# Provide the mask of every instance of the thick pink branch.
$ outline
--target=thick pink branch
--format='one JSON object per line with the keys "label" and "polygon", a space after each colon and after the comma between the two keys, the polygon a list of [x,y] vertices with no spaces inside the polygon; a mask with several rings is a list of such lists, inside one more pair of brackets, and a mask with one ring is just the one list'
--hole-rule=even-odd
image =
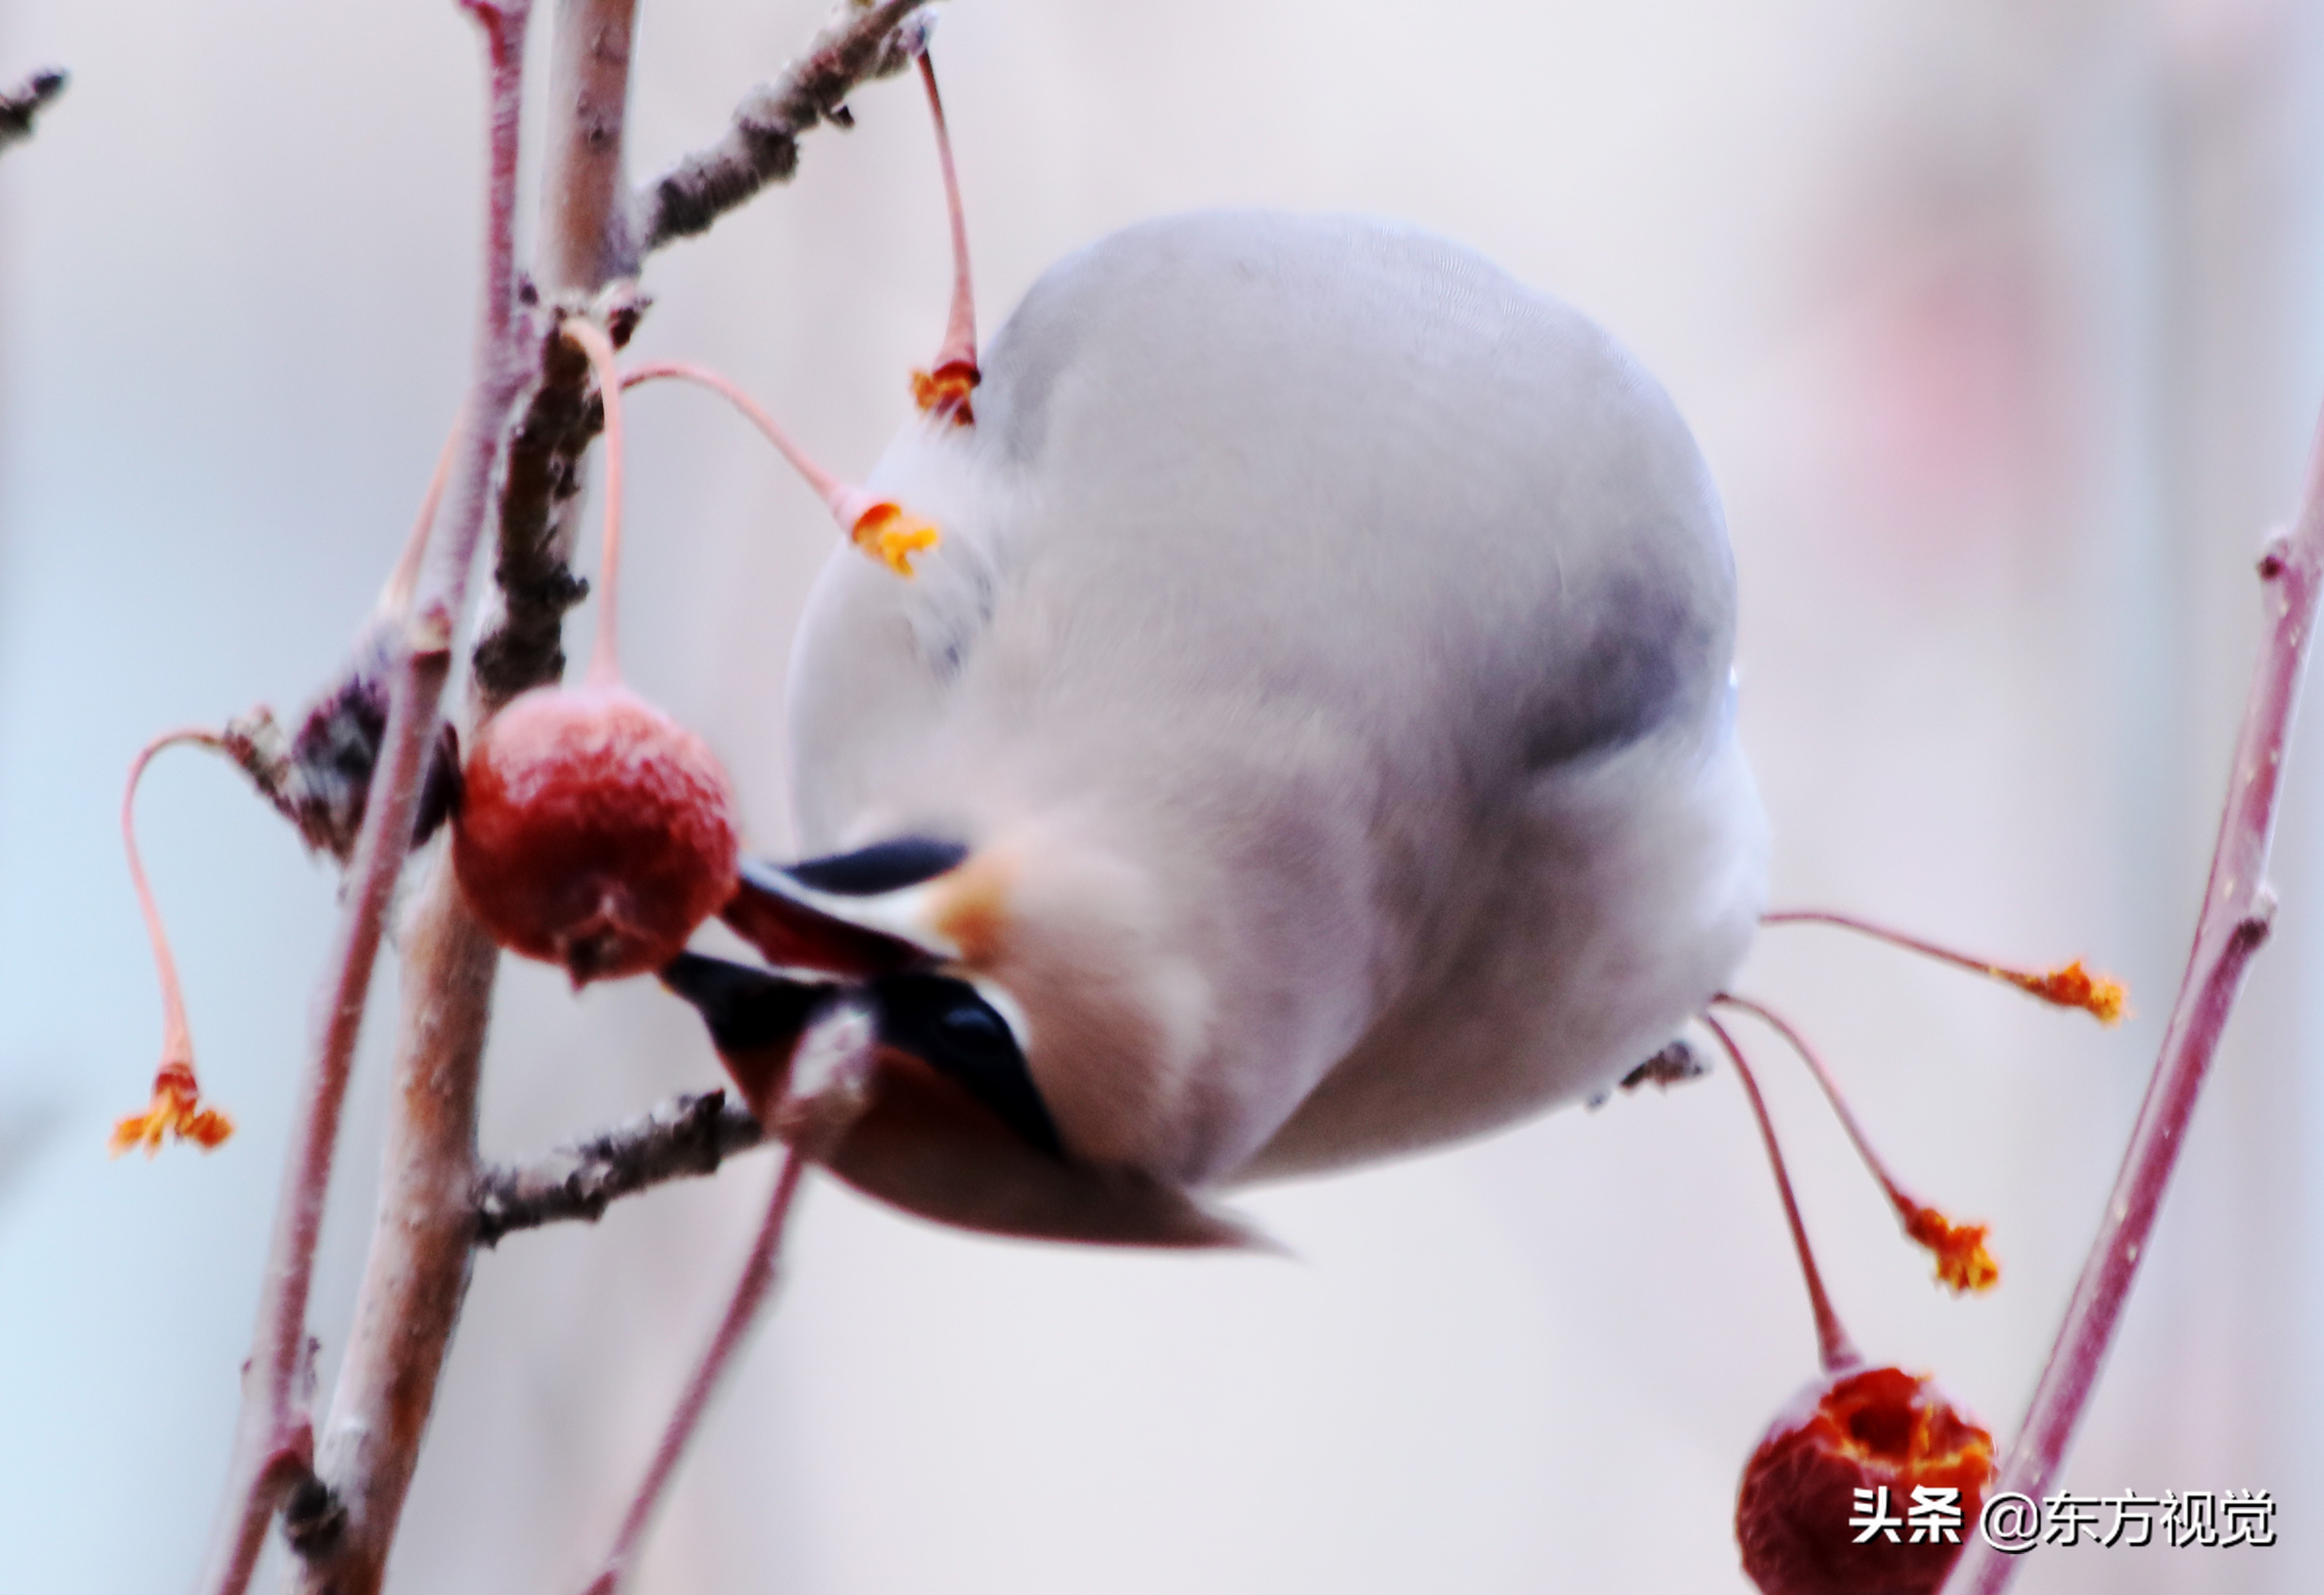
{"label": "thick pink branch", "polygon": [[226,1498],[199,1587],[226,1595],[246,1590],[271,1517],[290,1489],[307,1477],[312,1434],[304,1384],[314,1255],[336,1153],[341,1111],[387,912],[406,853],[449,668],[451,636],[466,602],[468,572],[489,497],[492,462],[525,373],[514,341],[513,217],[525,0],[475,9],[484,25],[491,62],[491,158],[484,282],[473,382],[448,495],[393,662],[388,727],[315,1016],[315,1041],[301,1079],[235,1443],[227,1462]]}
{"label": "thick pink branch", "polygon": [[[2298,521],[2290,536],[2273,542],[2260,566],[2272,625],[2246,709],[2213,861],[2187,969],[2136,1124],[2088,1259],[2018,1436],[2008,1452],[1995,1489],[2040,1498],[2052,1490],[2103,1366],[2198,1100],[2250,961],[2267,935],[2274,901],[2265,880],[2283,767],[2324,580],[2324,423],[2320,423]],[[2022,1559],[2003,1554],[1974,1535],[1944,1589],[1951,1595],[1996,1595],[2011,1582]]]}

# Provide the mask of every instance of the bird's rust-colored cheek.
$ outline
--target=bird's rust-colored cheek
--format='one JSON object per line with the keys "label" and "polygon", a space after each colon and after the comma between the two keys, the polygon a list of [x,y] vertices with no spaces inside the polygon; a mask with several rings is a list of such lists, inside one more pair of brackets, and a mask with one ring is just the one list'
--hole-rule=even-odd
{"label": "bird's rust-colored cheek", "polygon": [[719,1052],[719,1058],[753,1114],[764,1122],[770,1111],[779,1103],[788,1086],[797,1040],[795,1037],[780,1044]]}
{"label": "bird's rust-colored cheek", "polygon": [[974,856],[936,883],[929,913],[930,927],[959,951],[960,962],[973,968],[991,969],[1001,958],[1010,927],[1009,900],[1016,872],[1015,862],[1004,854],[987,853]]}
{"label": "bird's rust-colored cheek", "polygon": [[1126,1170],[1099,1168],[1045,1154],[1029,1146],[959,1084],[909,1053],[881,1049],[870,1106],[830,1155],[831,1171],[866,1194],[936,1222],[991,1234],[1100,1244],[1181,1248],[1236,1247],[1252,1244],[1250,1232],[1230,1219],[1211,1213],[1184,1193]]}

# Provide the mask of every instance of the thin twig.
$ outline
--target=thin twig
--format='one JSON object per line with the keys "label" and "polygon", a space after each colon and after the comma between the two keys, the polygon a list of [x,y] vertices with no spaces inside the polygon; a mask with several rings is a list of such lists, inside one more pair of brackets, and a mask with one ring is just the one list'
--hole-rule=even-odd
{"label": "thin twig", "polygon": [[[2296,524],[2290,536],[2273,539],[2259,567],[2273,623],[2246,705],[2210,871],[2186,971],[2138,1119],[2089,1256],[2026,1415],[1994,1488],[2041,1499],[2051,1490],[2097,1383],[2189,1125],[2251,959],[2267,937],[2275,899],[2265,881],[2282,771],[2324,579],[2324,422],[2319,422]],[[1944,1588],[1953,1595],[1997,1595],[2011,1582],[2020,1563],[1975,1535]]]}
{"label": "thin twig", "polygon": [[201,1587],[220,1595],[237,1595],[247,1587],[270,1517],[290,1491],[309,1478],[312,1436],[303,1378],[314,1256],[335,1157],[341,1111],[387,911],[409,844],[450,662],[450,640],[466,600],[468,574],[488,499],[492,464],[524,376],[515,343],[513,240],[518,118],[527,0],[504,0],[467,5],[484,25],[491,70],[487,244],[475,368],[445,515],[433,536],[413,608],[397,643],[384,750],[349,873],[349,888],[318,1003],[316,1042],[300,1085],[226,1489]]}
{"label": "thin twig", "polygon": [[1762,1137],[1805,1283],[1815,1323],[1821,1366],[1829,1374],[1861,1360],[1833,1307],[1812,1249],[1771,1120],[1755,1077],[1738,1044],[1723,1026],[1707,1013],[1696,1016],[1720,1044],[1734,1067]]}
{"label": "thin twig", "polygon": [[613,1595],[632,1567],[683,1455],[720,1384],[754,1327],[775,1284],[777,1259],[801,1177],[808,1165],[827,1156],[866,1104],[876,1032],[869,1011],[851,1002],[817,1019],[800,1039],[789,1081],[800,1094],[779,1105],[765,1103],[770,1120],[779,1118],[790,1143],[761,1223],[722,1321],[687,1383],[588,1595]]}
{"label": "thin twig", "polygon": [[896,74],[908,67],[924,47],[927,20],[914,16],[929,0],[848,0],[777,78],[753,90],[737,106],[727,132],[715,145],[687,157],[634,196],[629,235],[641,257],[678,238],[698,235],[770,184],[788,181],[797,170],[799,137],[823,121],[846,126],[845,98],[862,82]]}
{"label": "thin twig", "polygon": [[42,69],[35,71],[15,87],[0,93],[0,150],[31,136],[38,113],[61,94],[69,82],[68,73],[59,69]]}
{"label": "thin twig", "polygon": [[475,1180],[475,1239],[489,1247],[509,1233],[566,1221],[595,1222],[613,1202],[671,1180],[714,1175],[727,1157],[766,1143],[765,1130],[747,1109],[716,1090],[682,1094],[623,1124],[563,1146],[523,1164],[488,1166]]}

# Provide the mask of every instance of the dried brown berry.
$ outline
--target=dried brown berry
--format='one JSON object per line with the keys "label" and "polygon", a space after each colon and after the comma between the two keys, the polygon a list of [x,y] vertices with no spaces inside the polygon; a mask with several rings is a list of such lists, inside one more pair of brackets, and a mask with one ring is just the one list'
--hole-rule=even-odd
{"label": "dried brown berry", "polygon": [[1811,1383],[1773,1423],[1743,1471],[1735,1526],[1745,1571],[1765,1595],[1930,1595],[1939,1588],[1978,1518],[1993,1471],[1992,1436],[1948,1401],[1930,1379],[1891,1367],[1867,1369],[1853,1364]]}
{"label": "dried brown berry", "polygon": [[698,737],[617,684],[594,683],[576,689],[542,689],[523,695],[485,726],[466,764],[462,807],[453,830],[452,858],[461,888],[480,919],[504,947],[566,967],[576,984],[650,972],[675,958],[694,929],[731,898],[736,888],[738,844],[730,783],[722,766]]}

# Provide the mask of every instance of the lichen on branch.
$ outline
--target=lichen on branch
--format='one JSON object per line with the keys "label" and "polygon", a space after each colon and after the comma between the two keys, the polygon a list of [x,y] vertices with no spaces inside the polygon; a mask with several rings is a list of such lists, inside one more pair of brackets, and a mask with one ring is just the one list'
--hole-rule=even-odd
{"label": "lichen on branch", "polygon": [[698,235],[770,184],[788,181],[798,167],[799,137],[821,122],[849,125],[845,99],[860,83],[900,73],[921,53],[931,18],[920,14],[929,0],[849,0],[775,78],[752,91],[736,107],[726,134],[715,144],[685,158],[635,195],[630,235],[641,257],[678,238]]}
{"label": "lichen on branch", "polygon": [[480,1171],[475,1186],[476,1240],[490,1247],[509,1233],[564,1221],[595,1222],[613,1202],[671,1180],[715,1174],[727,1157],[765,1143],[766,1132],[748,1110],[715,1089],[705,1093],[681,1094],[622,1124],[565,1145],[523,1164],[491,1166]]}

